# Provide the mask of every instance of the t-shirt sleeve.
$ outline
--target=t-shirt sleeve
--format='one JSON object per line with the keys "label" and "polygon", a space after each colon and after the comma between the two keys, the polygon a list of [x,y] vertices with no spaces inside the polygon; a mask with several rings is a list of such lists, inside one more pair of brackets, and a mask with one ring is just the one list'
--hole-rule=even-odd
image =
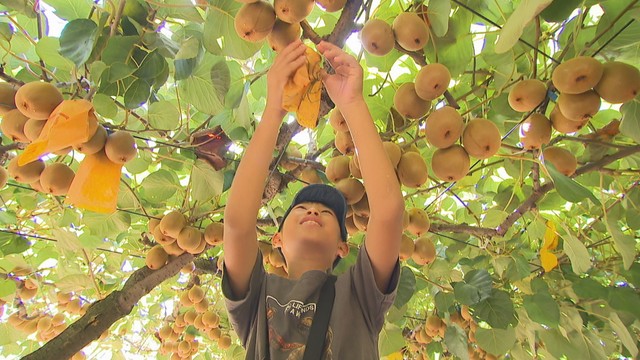
{"label": "t-shirt sleeve", "polygon": [[379,333],[384,323],[384,316],[395,300],[399,279],[400,270],[399,261],[395,265],[389,284],[387,291],[384,293],[379,290],[376,284],[370,260],[365,245],[361,246],[354,266],[350,269],[352,277],[352,288],[355,292],[370,330],[374,333]]}
{"label": "t-shirt sleeve", "polygon": [[229,319],[232,325],[243,345],[246,348],[252,327],[257,315],[262,284],[266,275],[263,265],[262,254],[259,250],[257,256],[252,272],[250,280],[249,290],[244,298],[237,298],[230,287],[227,275],[226,268],[223,263],[222,290],[225,300],[225,304],[229,315]]}

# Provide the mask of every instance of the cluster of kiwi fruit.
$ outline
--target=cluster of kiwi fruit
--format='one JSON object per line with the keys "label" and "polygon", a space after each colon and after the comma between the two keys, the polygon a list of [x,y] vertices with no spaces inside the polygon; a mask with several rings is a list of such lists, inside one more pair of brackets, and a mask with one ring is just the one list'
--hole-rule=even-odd
{"label": "cluster of kiwi fruit", "polygon": [[42,342],[46,342],[52,339],[64,331],[67,327],[65,316],[62,312],[59,312],[54,315],[43,313],[34,314],[30,316],[22,315],[18,312],[14,312],[7,318],[7,323],[16,330],[26,335],[35,334],[36,339]]}
{"label": "cluster of kiwi fruit", "polygon": [[433,63],[424,66],[419,70],[415,78],[414,82],[407,82],[400,85],[396,91],[394,98],[394,107],[400,114],[409,119],[419,119],[426,115],[431,108],[432,101],[443,95],[447,89],[451,79],[451,75],[447,67],[439,63]]}
{"label": "cluster of kiwi fruit", "polygon": [[345,0],[274,0],[273,4],[263,0],[239,0],[243,5],[234,17],[234,26],[238,35],[245,40],[252,42],[257,42],[267,39],[270,46],[274,51],[279,51],[301,36],[301,28],[300,23],[311,13],[316,3],[327,12],[335,12],[341,10],[347,1]]}
{"label": "cluster of kiwi fruit", "polygon": [[223,239],[223,224],[219,222],[214,222],[210,224],[202,231],[196,227],[189,225],[187,217],[177,210],[173,210],[164,215],[160,218],[151,218],[148,223],[148,231],[153,237],[157,244],[148,251],[145,260],[146,266],[153,270],[161,269],[169,260],[169,256],[179,256],[186,252],[193,254],[199,254],[203,252],[208,245],[215,246],[222,243]]}
{"label": "cluster of kiwi fruit", "polygon": [[262,241],[258,241],[258,245],[262,256],[263,262],[266,272],[280,276],[286,278],[288,275],[286,267],[286,263],[280,249],[273,247],[271,243],[266,242]]}
{"label": "cluster of kiwi fruit", "polygon": [[402,12],[395,17],[392,25],[381,19],[375,18],[369,19],[364,25],[360,33],[360,39],[365,50],[369,53],[376,56],[383,56],[388,54],[395,46],[396,42],[402,48],[408,51],[419,51],[427,44],[430,36],[430,31],[426,13],[422,12],[423,7],[419,6],[417,12]]}

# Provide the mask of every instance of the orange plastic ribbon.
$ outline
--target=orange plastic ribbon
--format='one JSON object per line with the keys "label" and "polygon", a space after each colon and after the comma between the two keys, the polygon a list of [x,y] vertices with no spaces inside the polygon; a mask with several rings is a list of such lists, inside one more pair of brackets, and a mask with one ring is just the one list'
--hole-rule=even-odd
{"label": "orange plastic ribbon", "polygon": [[288,111],[296,113],[298,123],[302,126],[310,128],[314,128],[317,126],[319,113],[322,87],[321,74],[321,56],[311,48],[307,47],[305,55],[307,59],[306,63],[296,70],[285,86],[283,97],[283,108]]}
{"label": "orange plastic ribbon", "polygon": [[67,195],[67,202],[79,208],[101,213],[113,213],[116,209],[122,166],[109,160],[104,151],[99,151],[98,153],[90,155],[86,155],[79,167]]}

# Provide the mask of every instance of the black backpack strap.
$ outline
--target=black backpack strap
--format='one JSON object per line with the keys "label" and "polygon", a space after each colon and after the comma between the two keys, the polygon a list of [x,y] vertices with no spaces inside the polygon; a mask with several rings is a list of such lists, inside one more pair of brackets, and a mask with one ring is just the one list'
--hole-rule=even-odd
{"label": "black backpack strap", "polygon": [[321,359],[324,352],[325,341],[334,301],[335,297],[335,284],[337,277],[333,275],[329,275],[322,287],[317,304],[317,308],[311,325],[305,350],[303,360],[312,360]]}

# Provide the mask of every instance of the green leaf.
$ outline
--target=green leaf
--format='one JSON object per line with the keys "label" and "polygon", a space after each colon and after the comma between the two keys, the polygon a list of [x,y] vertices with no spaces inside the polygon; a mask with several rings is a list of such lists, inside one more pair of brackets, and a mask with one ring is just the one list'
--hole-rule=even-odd
{"label": "green leaf", "polygon": [[19,254],[29,249],[31,245],[29,241],[25,238],[21,236],[13,234],[1,232],[0,235],[0,253],[2,256],[6,256],[10,254]]}
{"label": "green leaf", "polygon": [[480,296],[478,290],[474,286],[467,284],[463,282],[457,282],[454,286],[455,299],[461,303],[467,305],[473,305],[480,302]]}
{"label": "green leaf", "polygon": [[621,311],[627,312],[631,314],[637,318],[640,318],[640,307],[637,306],[640,302],[640,295],[633,289],[627,286],[621,287],[608,287],[608,293],[606,297],[607,301],[612,308],[620,312]]}
{"label": "green leaf", "polygon": [[491,297],[481,302],[473,307],[474,311],[474,315],[480,319],[485,321],[494,328],[506,329],[508,326],[516,323],[514,307],[508,293],[501,290],[493,289]]}
{"label": "green leaf", "polygon": [[66,24],[61,33],[60,40],[60,53],[67,58],[75,63],[76,66],[80,66],[86,62],[91,54],[97,35],[97,24],[91,20],[85,19],[75,19]]}
{"label": "green leaf", "polygon": [[91,10],[91,3],[87,1],[69,0],[48,0],[45,2],[54,9],[54,13],[59,17],[64,20],[70,21],[75,19],[82,18],[88,18]]}
{"label": "green leaf", "polygon": [[596,204],[600,203],[590,190],[586,188],[572,179],[559,172],[553,165],[548,162],[545,165],[549,172],[558,193],[561,197],[570,202],[576,203],[588,198],[592,200]]}
{"label": "green leaf", "polygon": [[573,290],[580,298],[591,299],[603,299],[607,297],[607,289],[602,285],[593,279],[591,278],[581,278],[573,282],[572,286]]}
{"label": "green leaf", "polygon": [[153,128],[157,129],[170,130],[177,128],[180,122],[180,113],[177,107],[171,102],[165,100],[151,103],[148,108],[148,116],[149,122]]}
{"label": "green leaf", "polygon": [[617,313],[611,312],[609,315],[609,323],[611,327],[615,332],[617,336],[621,341],[622,343],[632,355],[631,357],[635,359],[638,354],[638,348],[636,344],[637,339],[633,336],[631,334],[626,326],[622,322],[619,317]]}
{"label": "green leaf", "polygon": [[625,269],[629,269],[632,265],[637,254],[635,248],[637,240],[631,236],[623,233],[618,225],[618,217],[609,212],[606,217],[606,225],[614,241],[614,246],[617,252],[622,256],[624,267]]}
{"label": "green leaf", "polygon": [[58,38],[48,37],[42,37],[36,45],[36,52],[40,58],[49,66],[57,68],[57,70],[61,71],[66,71],[70,72],[73,68],[73,62],[66,58],[60,55],[59,48],[60,50],[60,43]]}
{"label": "green leaf", "polygon": [[483,270],[472,270],[465,275],[465,282],[459,282],[454,285],[454,291],[456,299],[463,304],[468,305],[473,305],[488,298],[491,294],[492,288],[492,281],[490,275],[486,270],[482,269]]}
{"label": "green leaf", "polygon": [[[229,56],[237,59],[244,60],[254,55],[262,47],[262,42],[252,43],[244,40],[237,35],[234,24],[234,19],[237,12],[243,4],[234,0],[212,0],[205,23],[203,33],[204,47],[211,53],[215,55],[220,55]],[[220,40],[221,45],[217,44]]]}
{"label": "green leaf", "polygon": [[200,41],[196,38],[192,38],[194,37],[188,39],[181,44],[180,48],[176,54],[175,57],[176,60],[180,60],[193,59],[197,57],[200,52]]}
{"label": "green leaf", "polygon": [[112,240],[119,235],[127,232],[131,225],[131,217],[129,213],[117,211],[111,214],[102,214],[91,212],[85,212],[83,216],[84,222],[92,234],[102,238],[109,238]]}
{"label": "green leaf", "polygon": [[83,248],[88,249],[94,249],[100,247],[104,245],[104,242],[102,238],[98,236],[93,235],[86,233],[82,233],[78,238],[79,241]]}
{"label": "green leaf", "polygon": [[53,237],[57,240],[58,246],[61,249],[70,251],[74,251],[82,248],[82,245],[79,240],[77,234],[73,233],[66,229],[57,228],[52,230]]}
{"label": "green leaf", "polygon": [[12,225],[16,223],[17,222],[17,218],[15,212],[11,211],[5,211],[7,210],[0,212],[0,224],[5,225]]}
{"label": "green leaf", "polygon": [[118,108],[114,101],[111,97],[104,94],[97,93],[94,97],[92,101],[95,111],[102,116],[106,118],[112,119],[116,117],[118,113]]}
{"label": "green leaf", "polygon": [[469,360],[469,355],[467,347],[467,337],[466,332],[462,329],[456,324],[448,325],[445,332],[444,341],[448,349],[451,353],[464,360]]}
{"label": "green leaf", "polygon": [[137,108],[141,106],[148,101],[150,94],[151,90],[151,86],[146,80],[138,78],[139,79],[134,80],[124,93],[124,104],[127,109],[133,109]]}
{"label": "green leaf", "polygon": [[535,322],[551,327],[557,327],[560,319],[560,310],[558,305],[551,295],[548,293],[536,293],[533,295],[528,295],[524,297],[524,306],[527,311],[528,316]]}
{"label": "green leaf", "polygon": [[499,54],[504,53],[511,49],[517,42],[522,35],[525,27],[546,7],[553,1],[551,0],[522,0],[518,6],[501,29],[500,34],[495,46],[495,52]]}
{"label": "green leaf", "polygon": [[201,159],[197,159],[192,169],[191,178],[191,196],[193,201],[200,205],[210,201],[221,194],[224,181],[224,171],[217,171],[207,162]]}
{"label": "green leaf", "polygon": [[587,249],[583,243],[573,235],[567,227],[563,224],[560,225],[565,229],[566,234],[562,237],[563,241],[563,248],[571,262],[573,272],[577,274],[581,274],[587,271],[591,268],[591,258]]}
{"label": "green leaf", "polygon": [[633,100],[626,103],[621,106],[620,111],[622,114],[622,120],[620,126],[620,132],[624,135],[629,137],[635,141],[636,143],[640,143],[640,100],[637,98]]}
{"label": "green leaf", "polygon": [[439,292],[435,295],[434,299],[436,307],[439,313],[445,313],[449,312],[450,308],[455,305],[455,295],[452,293]]}
{"label": "green leaf", "polygon": [[571,14],[577,7],[581,5],[583,0],[553,0],[553,2],[543,10],[540,14],[542,18],[546,21],[551,22],[559,22],[563,21],[568,18]]}
{"label": "green leaf", "polygon": [[163,169],[161,169],[152,173],[143,180],[140,186],[140,197],[153,203],[160,203],[165,201],[175,195],[176,191],[182,188],[176,175],[174,172]]}
{"label": "green leaf", "polygon": [[493,329],[477,328],[475,335],[477,343],[482,349],[496,356],[500,356],[508,352],[515,345],[516,339],[516,331],[512,326],[505,329]]}
{"label": "green leaf", "polygon": [[158,6],[158,17],[163,18],[167,17],[179,19],[200,23],[204,21],[191,0],[164,0],[164,6]]}
{"label": "green leaf", "polygon": [[193,105],[195,108],[204,113],[214,115],[224,110],[224,105],[221,100],[215,87],[211,80],[211,70],[221,59],[210,55],[205,57],[201,63],[195,68],[193,74],[187,79],[180,81],[179,85],[179,89],[182,94],[183,100]]}
{"label": "green leaf", "polygon": [[57,289],[63,292],[81,291],[85,289],[93,287],[93,283],[90,276],[85,274],[72,274],[63,277],[56,282]]}
{"label": "green leaf", "polygon": [[211,82],[213,85],[216,94],[220,102],[223,103],[226,95],[229,91],[231,84],[230,71],[225,61],[219,61],[212,66],[210,74],[211,74]]}
{"label": "green leaf", "polygon": [[415,275],[411,269],[406,266],[402,266],[401,270],[397,293],[394,305],[399,308],[403,306],[409,302],[415,291],[416,287],[416,280]]}
{"label": "green leaf", "polygon": [[102,60],[105,64],[110,65],[117,63],[126,63],[134,49],[134,45],[139,41],[139,36],[114,36],[109,38],[107,44],[102,52]]}
{"label": "green leaf", "polygon": [[405,346],[405,340],[402,334],[402,329],[396,325],[392,324],[386,323],[380,333],[379,338],[379,348],[380,356],[386,356],[395,352],[399,350]]}
{"label": "green leaf", "polygon": [[448,29],[449,20],[451,11],[451,0],[430,0],[428,6],[428,15],[430,24],[434,34],[438,37],[442,37],[447,33]]}
{"label": "green leaf", "polygon": [[2,298],[9,295],[15,294],[17,289],[16,285],[16,281],[12,279],[6,279],[2,278],[4,279],[0,279],[0,298]]}

